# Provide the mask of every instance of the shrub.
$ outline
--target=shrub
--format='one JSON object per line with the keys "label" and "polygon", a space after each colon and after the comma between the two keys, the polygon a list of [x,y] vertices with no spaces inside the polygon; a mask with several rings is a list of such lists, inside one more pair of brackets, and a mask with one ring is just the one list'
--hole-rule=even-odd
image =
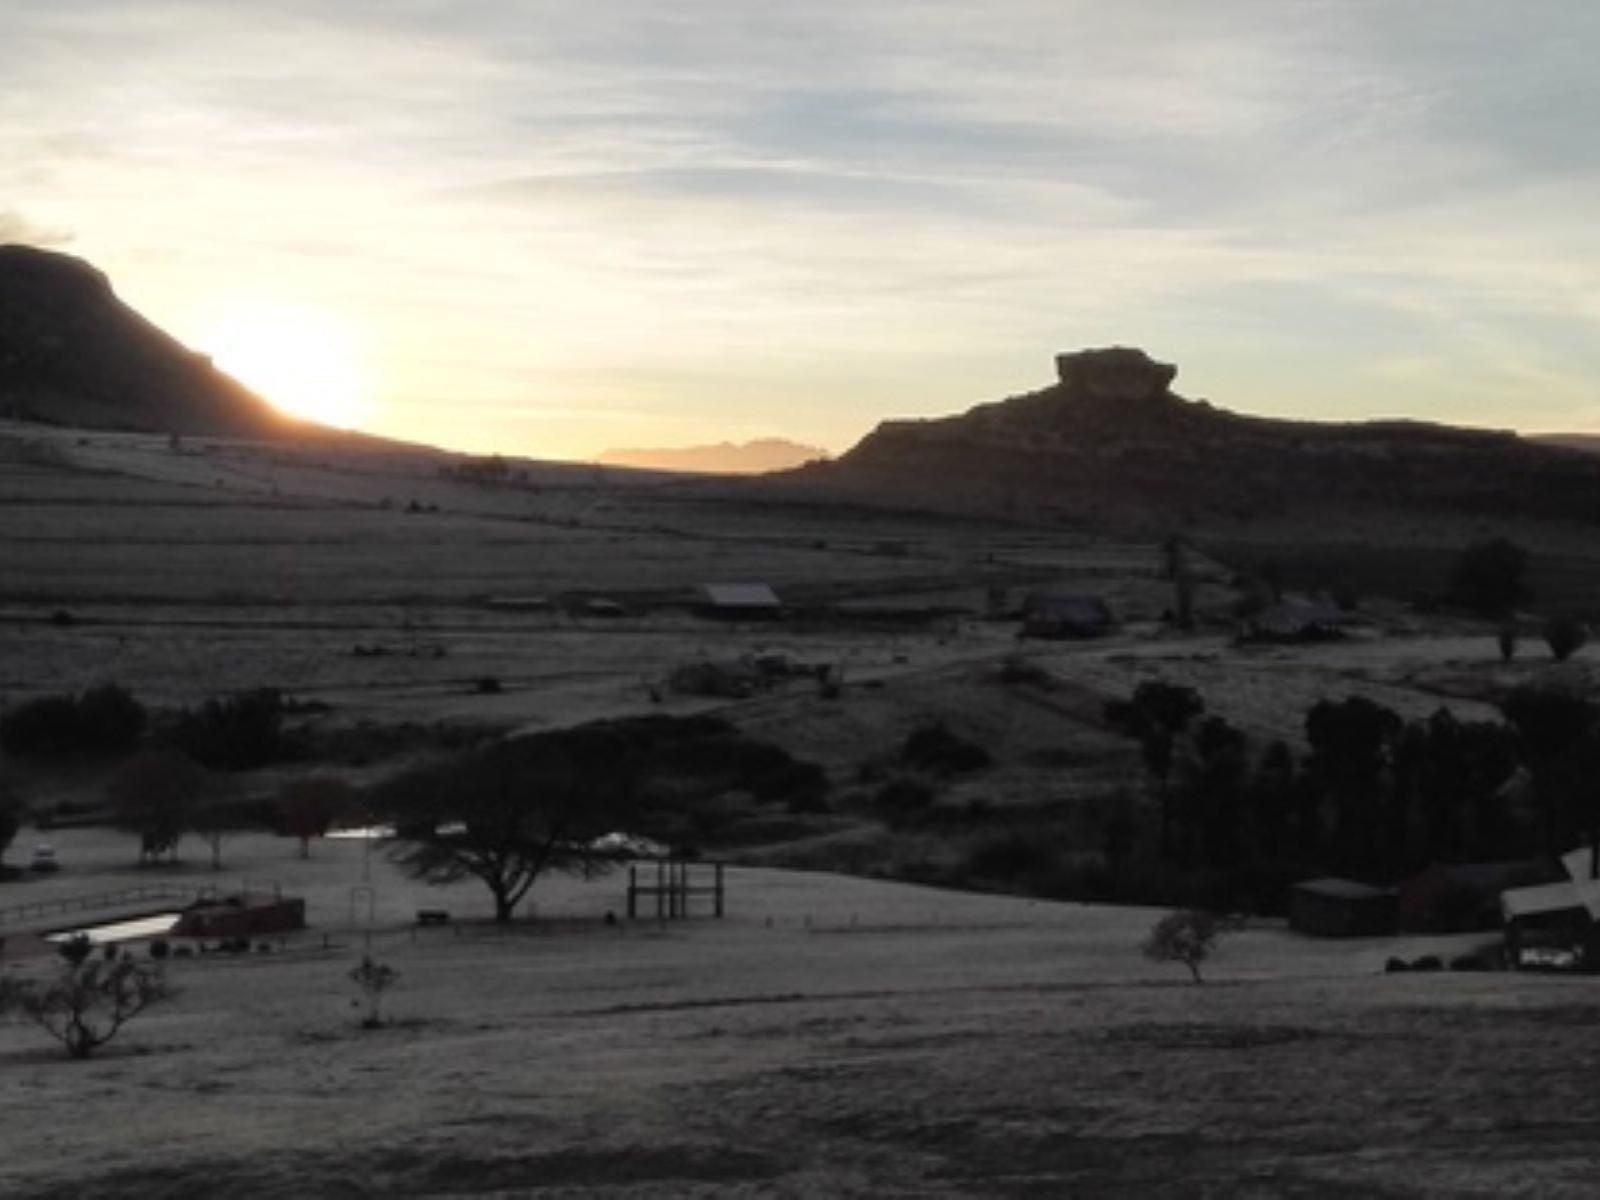
{"label": "shrub", "polygon": [[874,796],[873,804],[875,809],[892,823],[906,820],[925,814],[935,800],[934,790],[927,784],[919,780],[904,778],[896,778],[883,785]]}
{"label": "shrub", "polygon": [[92,951],[92,944],[86,934],[79,933],[59,943],[57,947],[58,954],[70,965],[77,966],[85,962],[89,957]]}
{"label": "shrub", "polygon": [[1486,617],[1504,616],[1531,597],[1524,581],[1528,563],[1528,552],[1507,538],[1499,537],[1475,542],[1463,549],[1454,565],[1451,581],[1452,598],[1467,608]]}
{"label": "shrub", "polygon": [[381,1027],[381,1002],[384,993],[391,988],[398,979],[398,973],[388,965],[364,956],[360,964],[350,972],[350,979],[354,982],[365,998],[367,1007],[365,1016],[361,1023],[363,1028],[372,1029]]}
{"label": "shrub", "polygon": [[980,770],[992,764],[992,757],[987,749],[952,732],[942,722],[927,725],[913,731],[907,738],[902,748],[901,759],[907,764],[944,774],[960,774]]}
{"label": "shrub", "polygon": [[1558,615],[1547,619],[1543,631],[1545,640],[1553,656],[1558,662],[1565,661],[1586,643],[1588,635],[1587,627],[1577,618],[1566,615]]}
{"label": "shrub", "polygon": [[161,960],[167,958],[171,950],[169,942],[162,938],[156,938],[151,941],[148,948],[150,957],[156,960]]}
{"label": "shrub", "polygon": [[158,966],[123,957],[115,962],[67,962],[50,985],[31,983],[13,985],[13,1001],[23,1014],[61,1043],[73,1058],[85,1059],[145,1009],[169,996]]}

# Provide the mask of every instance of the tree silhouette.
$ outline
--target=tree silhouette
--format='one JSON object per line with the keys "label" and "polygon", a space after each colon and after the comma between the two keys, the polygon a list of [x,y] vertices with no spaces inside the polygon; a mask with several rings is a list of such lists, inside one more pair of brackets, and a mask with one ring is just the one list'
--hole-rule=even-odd
{"label": "tree silhouette", "polygon": [[206,773],[184,754],[171,750],[151,750],[138,754],[119,765],[108,783],[107,793],[116,827],[139,836],[141,863],[153,862],[163,854],[174,855],[183,833],[190,829],[206,783]]}
{"label": "tree silhouette", "polygon": [[497,922],[509,922],[516,906],[547,870],[589,874],[611,867],[612,860],[591,850],[591,842],[625,822],[632,797],[631,748],[625,739],[609,731],[579,729],[506,742],[408,772],[385,783],[374,796],[373,810],[393,824],[400,844],[394,860],[415,877],[442,884],[474,876],[491,891]]}

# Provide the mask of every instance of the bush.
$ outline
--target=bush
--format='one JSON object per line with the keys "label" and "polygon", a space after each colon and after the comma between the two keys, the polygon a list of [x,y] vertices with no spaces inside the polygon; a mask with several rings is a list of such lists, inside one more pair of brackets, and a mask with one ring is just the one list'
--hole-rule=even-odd
{"label": "bush", "polygon": [[1584,623],[1572,616],[1559,615],[1549,618],[1545,623],[1543,632],[1545,640],[1553,656],[1558,662],[1565,661],[1587,642],[1588,630]]}
{"label": "bush", "polygon": [[1529,557],[1526,549],[1501,536],[1476,542],[1463,549],[1454,565],[1451,582],[1452,599],[1481,616],[1498,617],[1506,615],[1531,597],[1524,581]]}
{"label": "bush", "polygon": [[13,986],[12,1001],[22,1013],[59,1041],[73,1058],[86,1058],[146,1008],[168,996],[160,968],[125,957],[115,962],[67,962],[53,982],[44,986],[31,982]]}
{"label": "bush", "polygon": [[874,796],[873,807],[891,823],[905,821],[925,814],[935,801],[935,792],[929,785],[919,780],[903,778],[888,781]]}
{"label": "bush", "polygon": [[150,941],[148,949],[151,959],[160,960],[167,958],[171,950],[169,942],[162,938],[157,938]]}
{"label": "bush", "polygon": [[125,754],[137,746],[146,724],[146,711],[130,693],[113,683],[89,690],[76,697],[69,694],[41,697],[13,708],[0,719],[0,748],[20,758],[59,759],[87,756],[108,757]]}
{"label": "bush", "polygon": [[941,722],[915,729],[907,738],[901,750],[901,760],[910,765],[943,774],[963,774],[983,769],[992,764],[992,757],[987,749],[977,743],[964,739],[952,732]]}

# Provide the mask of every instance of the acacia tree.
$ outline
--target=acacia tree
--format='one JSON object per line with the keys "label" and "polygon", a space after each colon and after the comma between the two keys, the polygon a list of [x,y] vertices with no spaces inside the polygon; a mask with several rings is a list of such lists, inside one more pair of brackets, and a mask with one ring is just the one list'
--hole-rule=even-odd
{"label": "acacia tree", "polygon": [[190,829],[208,779],[204,770],[181,752],[170,750],[151,750],[133,756],[118,767],[108,783],[108,795],[117,827],[140,837],[140,864],[156,861],[163,853],[174,856],[183,833]]}
{"label": "acacia tree", "polygon": [[439,884],[474,877],[492,893],[496,922],[509,923],[516,907],[543,873],[554,871],[590,875],[611,866],[612,860],[590,848],[593,840],[621,825],[631,802],[632,755],[627,741],[612,731],[577,729],[505,742],[404,773],[381,786],[374,797],[374,811],[393,825],[399,843],[393,860],[415,877]]}

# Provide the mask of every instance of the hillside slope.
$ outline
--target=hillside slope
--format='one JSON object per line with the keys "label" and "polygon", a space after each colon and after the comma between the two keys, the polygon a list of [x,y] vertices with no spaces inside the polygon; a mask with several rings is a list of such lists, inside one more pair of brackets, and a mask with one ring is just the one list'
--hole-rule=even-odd
{"label": "hillside slope", "polygon": [[21,245],[0,245],[0,417],[82,428],[257,438],[281,437],[318,429],[287,417],[140,316],[116,297],[106,277],[82,260]]}

